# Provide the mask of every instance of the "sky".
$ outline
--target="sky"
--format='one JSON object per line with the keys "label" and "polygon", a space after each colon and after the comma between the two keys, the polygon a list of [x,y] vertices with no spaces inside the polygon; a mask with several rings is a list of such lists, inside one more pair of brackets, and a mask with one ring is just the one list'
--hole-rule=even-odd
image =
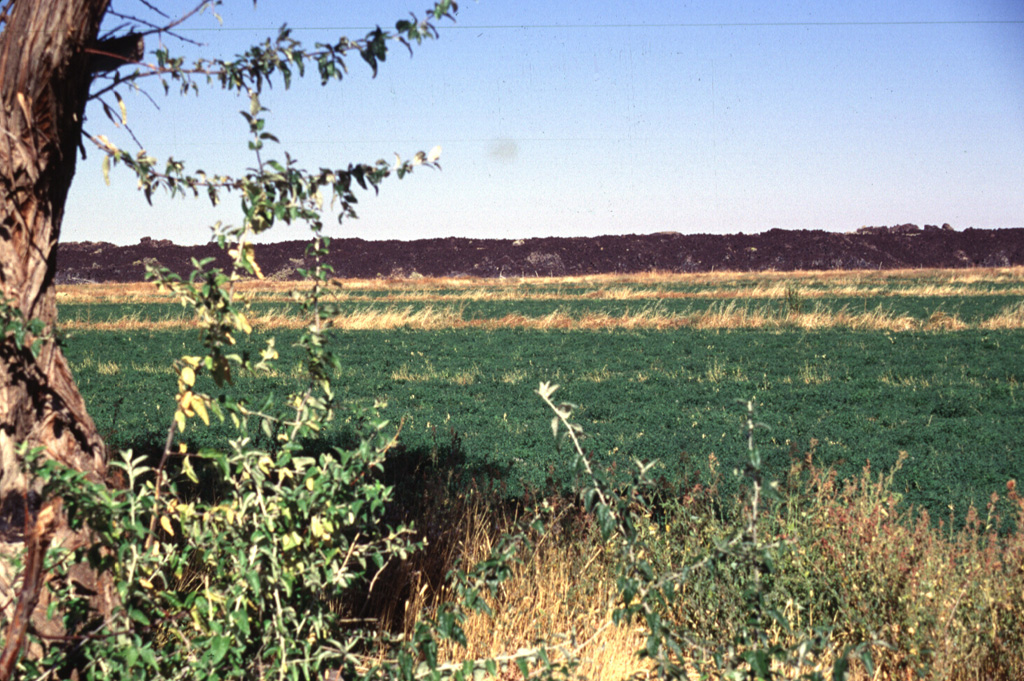
{"label": "sky", "polygon": [[[266,157],[283,158],[286,150],[305,168],[338,167],[442,147],[441,172],[424,169],[360,196],[358,221],[326,219],[331,236],[371,239],[576,237],[677,231],[686,234],[758,233],[774,228],[852,231],[864,225],[951,224],[955,229],[1024,227],[1024,0],[794,1],[639,1],[461,0],[456,22],[438,21],[440,38],[408,51],[396,44],[375,78],[356,53],[348,61],[349,77],[321,88],[317,76],[263,93],[268,129],[282,141],[264,151]],[[208,201],[155,196],[150,208],[129,172],[115,167],[105,185],[98,152],[86,143],[87,159],[79,161],[63,224],[62,240],[132,244],[147,236],[189,245],[210,241],[212,223],[239,224],[239,201],[229,197],[215,210]],[[285,22],[305,44],[362,36],[374,26],[391,27],[411,11],[422,17],[429,0],[273,1],[225,0],[220,23],[208,13],[183,23],[180,32],[203,47],[163,38],[173,53],[227,58],[275,34]],[[153,79],[124,94],[130,131],[151,155],[212,173],[239,174],[256,162],[247,145],[247,125],[237,111],[249,108],[247,99],[211,88],[189,97],[167,96]],[[139,145],[91,103],[84,128],[134,152]],[[260,240],[304,239],[306,227],[280,225]],[[114,0],[114,8],[126,14],[146,14],[139,0]],[[171,16],[191,9],[196,0],[161,3]]]}

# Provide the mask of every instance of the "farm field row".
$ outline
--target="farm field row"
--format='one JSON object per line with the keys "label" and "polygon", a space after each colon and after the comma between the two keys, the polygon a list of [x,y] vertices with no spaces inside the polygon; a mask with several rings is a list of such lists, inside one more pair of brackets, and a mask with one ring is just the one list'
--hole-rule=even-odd
{"label": "farm field row", "polygon": [[[333,295],[340,300],[407,301],[533,299],[641,299],[686,297],[737,298],[784,298],[791,290],[807,297],[884,297],[891,296],[958,297],[966,295],[1019,295],[1024,292],[1024,267],[994,269],[900,270],[667,274],[596,275],[577,277],[522,278],[509,279],[441,278],[354,280],[332,279]],[[63,303],[132,302],[167,302],[168,296],[147,283],[125,284],[58,285],[58,296]],[[289,291],[309,285],[289,281],[245,280],[235,284],[239,293],[253,300],[290,300]]]}
{"label": "farm field row", "polygon": [[[1019,296],[985,296],[959,299],[903,298],[876,301],[829,298],[807,303],[797,300],[781,301],[661,300],[646,303],[586,300],[566,302],[528,300],[486,301],[444,306],[426,303],[384,304],[347,301],[335,304],[336,312],[329,322],[338,329],[356,330],[480,328],[571,329],[693,328],[700,329],[800,329],[843,328],[886,331],[987,329],[1024,329],[1024,307]],[[66,330],[154,330],[192,327],[194,323],[189,313],[166,303],[142,303],[131,305],[96,304],[67,306],[62,310],[61,325]],[[296,304],[251,302],[248,317],[254,329],[300,328],[308,323]]]}
{"label": "farm field row", "polygon": [[[592,329],[662,329],[685,328],[819,329],[836,327],[884,331],[1024,328],[1024,268],[985,271],[941,270],[920,272],[796,273],[737,274],[600,276],[583,278],[498,280],[336,281],[325,298],[338,309],[332,323],[340,329],[377,329],[411,328],[429,330],[452,328]],[[58,292],[62,327],[66,330],[128,330],[186,328],[193,324],[189,313],[149,284],[62,287]],[[238,282],[239,294],[248,301],[250,322],[258,329],[297,328],[305,323],[288,293],[291,282]]]}
{"label": "farm field row", "polygon": [[[346,366],[336,382],[343,400],[359,403],[382,398],[395,422],[402,420],[403,465],[437,464],[450,467],[454,475],[493,482],[504,493],[517,496],[527,490],[564,491],[570,483],[569,458],[552,443],[547,414],[533,392],[541,380],[561,383],[560,396],[581,406],[577,415],[598,465],[625,471],[633,459],[662,461],[659,475],[668,489],[707,480],[717,468],[725,492],[732,486],[731,470],[744,459],[744,442],[736,400],[756,397],[766,429],[760,433],[769,472],[780,477],[794,458],[813,449],[815,459],[848,477],[869,463],[876,472],[890,468],[904,450],[908,458],[895,480],[909,502],[924,507],[934,516],[963,515],[970,503],[982,509],[990,496],[1023,470],[1021,382],[1024,377],[1024,335],[1015,330],[906,331],[899,333],[844,328],[698,329],[693,328],[585,330],[510,328],[334,330],[331,337]],[[186,328],[117,330],[74,328],[65,331],[65,349],[91,412],[110,446],[153,452],[162,447],[173,409],[173,358],[198,352],[196,333]],[[298,331],[282,328],[274,331],[282,357],[277,373],[236,378],[235,390],[256,405],[272,392],[282,396],[297,385],[297,356],[289,354]],[[218,424],[208,429],[190,427],[183,437],[190,447],[223,446],[230,429]],[[239,344],[256,352],[269,334],[258,331]]]}

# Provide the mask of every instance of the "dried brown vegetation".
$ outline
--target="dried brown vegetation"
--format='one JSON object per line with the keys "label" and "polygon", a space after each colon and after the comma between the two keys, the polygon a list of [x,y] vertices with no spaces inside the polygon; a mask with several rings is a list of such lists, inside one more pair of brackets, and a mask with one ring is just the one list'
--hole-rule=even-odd
{"label": "dried brown vegetation", "polygon": [[[950,681],[1008,681],[1024,675],[1024,500],[1010,481],[1005,494],[1017,517],[1001,519],[991,508],[987,515],[972,511],[965,526],[953,527],[903,505],[892,487],[892,474],[877,475],[865,468],[861,477],[844,481],[814,463],[809,455],[793,463],[789,478],[782,486],[783,498],[763,520],[762,531],[780,546],[773,600],[793,628],[826,627],[832,631],[828,654],[798,671],[831,674],[831,666],[846,646],[873,639],[874,674],[855,661],[849,680],[902,681],[911,677]],[[441,653],[445,660],[508,655],[535,645],[538,638],[566,646],[582,659],[578,678],[613,681],[649,674],[650,666],[635,655],[646,639],[642,625],[614,626],[611,613],[619,606],[614,579],[617,537],[603,543],[595,525],[572,504],[555,506],[548,533],[522,549],[511,576],[491,603],[494,615],[474,614],[466,622],[467,648],[446,644]],[[435,615],[440,604],[452,596],[451,587],[438,577],[457,562],[467,565],[487,557],[503,530],[515,522],[509,513],[472,496],[449,509],[427,511],[444,519],[445,533],[406,567],[407,588],[390,614],[392,625],[410,631],[417,618]],[[658,569],[671,570],[695,561],[730,532],[711,502],[717,490],[698,486],[668,502],[658,520],[649,517],[642,536]],[[669,612],[674,625],[696,636],[727,640],[745,625],[739,590],[719,582],[713,590],[700,574],[681,589]],[[691,664],[709,673],[714,665],[695,648],[689,652]],[[795,644],[797,634],[775,627],[769,634],[784,645]],[[1017,530],[999,535],[995,529],[1006,522]]]}
{"label": "dried brown vegetation", "polygon": [[[679,298],[710,299],[774,299],[785,296],[790,288],[804,298],[839,297],[944,297],[1024,294],[1024,267],[962,269],[763,272],[721,272],[685,274],[658,272],[623,275],[608,274],[579,276],[500,279],[463,277],[427,277],[415,279],[334,279],[331,299],[340,301],[407,302],[426,303],[471,300],[564,300],[591,299],[644,301]],[[168,294],[159,292],[150,284],[138,283],[70,284],[57,286],[58,301],[70,303],[141,303],[170,301]],[[268,302],[292,300],[289,292],[309,287],[301,282],[247,280],[234,283],[235,290],[244,296]]]}
{"label": "dried brown vegetation", "polygon": [[[328,300],[357,306],[330,321],[335,328],[353,330],[496,328],[603,330],[608,329],[814,329],[837,328],[894,331],[953,331],[965,329],[1024,329],[1024,312],[1019,304],[1010,305],[994,315],[971,323],[940,309],[924,320],[870,306],[885,298],[995,296],[1024,295],[1024,267],[980,270],[932,270],[769,273],[735,273],[603,275],[509,280],[454,278],[426,278],[415,280],[336,280]],[[89,284],[58,287],[58,300],[70,304],[110,303],[137,304],[174,302],[168,295],[143,284]],[[152,320],[129,314],[120,319],[65,321],[66,329],[124,330],[181,328],[191,323],[186,315]],[[551,312],[534,316],[518,312],[484,318],[468,314],[465,306],[480,302],[520,302],[549,301],[564,303]],[[287,303],[296,285],[289,282],[245,281],[234,284],[239,294],[254,303]],[[308,323],[300,317],[273,310],[254,313],[250,321],[256,329],[298,328]],[[595,300],[637,302],[637,309],[620,312],[589,311],[575,304]],[[825,298],[859,298],[856,310],[847,305],[834,309],[823,304]],[[694,308],[666,311],[659,302],[680,299],[693,300]]]}

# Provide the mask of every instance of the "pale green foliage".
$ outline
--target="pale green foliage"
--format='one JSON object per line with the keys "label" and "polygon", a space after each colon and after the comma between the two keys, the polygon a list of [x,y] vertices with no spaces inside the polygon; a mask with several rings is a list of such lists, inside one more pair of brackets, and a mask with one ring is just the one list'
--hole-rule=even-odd
{"label": "pale green foliage", "polygon": [[[431,21],[448,17],[459,8],[452,0],[438,0],[427,11],[427,19],[410,18],[397,21],[393,32],[377,28],[361,40],[342,37],[332,44],[317,43],[309,48],[294,38],[285,25],[274,40],[268,40],[231,59],[201,59],[187,65],[184,58],[172,56],[166,47],[155,50],[156,63],[128,74],[115,73],[90,96],[100,101],[114,125],[123,125],[127,117],[119,89],[138,86],[148,78],[159,78],[165,90],[170,91],[170,80],[180,84],[181,94],[199,93],[201,84],[242,93],[250,99],[250,111],[242,111],[253,137],[248,147],[257,153],[258,167],[240,175],[187,170],[184,162],[170,157],[162,164],[143,149],[133,154],[118,147],[104,135],[92,136],[92,141],[103,154],[103,173],[108,182],[111,166],[123,165],[133,171],[148,201],[161,188],[172,196],[205,195],[216,205],[225,193],[236,193],[241,199],[245,220],[241,231],[263,232],[277,221],[318,220],[326,191],[331,191],[339,211],[339,220],[356,216],[354,186],[377,189],[381,181],[393,172],[400,178],[420,164],[436,167],[440,149],[415,153],[410,161],[355,163],[342,168],[309,170],[298,167],[288,153],[282,162],[258,158],[264,144],[278,139],[266,130],[258,95],[278,80],[288,89],[294,76],[305,77],[307,64],[315,64],[323,85],[346,75],[348,54],[355,50],[376,75],[378,64],[385,61],[390,45],[397,42],[412,50],[411,44],[439,36]],[[117,98],[117,110],[103,98],[111,93]],[[213,9],[222,1],[203,2],[203,8]]]}

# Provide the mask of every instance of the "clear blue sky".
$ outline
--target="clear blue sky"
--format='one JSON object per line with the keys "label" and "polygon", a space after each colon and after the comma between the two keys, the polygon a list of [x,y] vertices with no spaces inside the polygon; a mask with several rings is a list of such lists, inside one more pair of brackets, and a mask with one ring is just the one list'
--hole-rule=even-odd
{"label": "clear blue sky", "polygon": [[[357,54],[349,62],[350,78],[322,89],[317,79],[265,93],[269,129],[289,152],[308,168],[335,167],[443,146],[442,172],[420,171],[400,182],[389,180],[379,195],[361,196],[360,219],[332,229],[332,235],[384,240],[454,236],[510,238],[643,233],[671,230],[687,233],[752,233],[774,228],[849,231],[864,225],[911,223],[995,228],[1024,226],[1024,4],[1021,0],[817,2],[701,1],[578,2],[462,0],[456,23],[439,22],[441,40],[420,46],[413,57],[397,45],[375,80]],[[236,199],[213,211],[206,200],[155,198],[151,209],[123,168],[112,171],[110,188],[103,183],[99,152],[88,147],[88,160],[79,163],[61,238],[135,243],[144,235],[189,244],[206,242],[212,221],[240,222]],[[246,147],[245,99],[210,89],[190,98],[168,97],[155,82],[144,85],[159,107],[137,93],[126,93],[129,124],[149,152],[163,161],[168,155],[211,173],[239,173],[254,162]],[[181,32],[206,44],[205,54],[227,57],[271,35],[286,21],[303,42],[334,41],[340,33],[359,38],[373,25],[389,26],[412,10],[422,16],[425,0],[271,1],[226,0],[222,28],[211,16],[194,17]],[[93,105],[87,113],[87,131],[107,135],[126,149],[138,148]],[[269,240],[303,238],[302,228],[278,228]],[[136,0],[123,0],[114,7],[133,13],[143,10]],[[173,50],[196,55],[197,50],[168,39]],[[183,11],[195,3],[183,1],[162,4]]]}

